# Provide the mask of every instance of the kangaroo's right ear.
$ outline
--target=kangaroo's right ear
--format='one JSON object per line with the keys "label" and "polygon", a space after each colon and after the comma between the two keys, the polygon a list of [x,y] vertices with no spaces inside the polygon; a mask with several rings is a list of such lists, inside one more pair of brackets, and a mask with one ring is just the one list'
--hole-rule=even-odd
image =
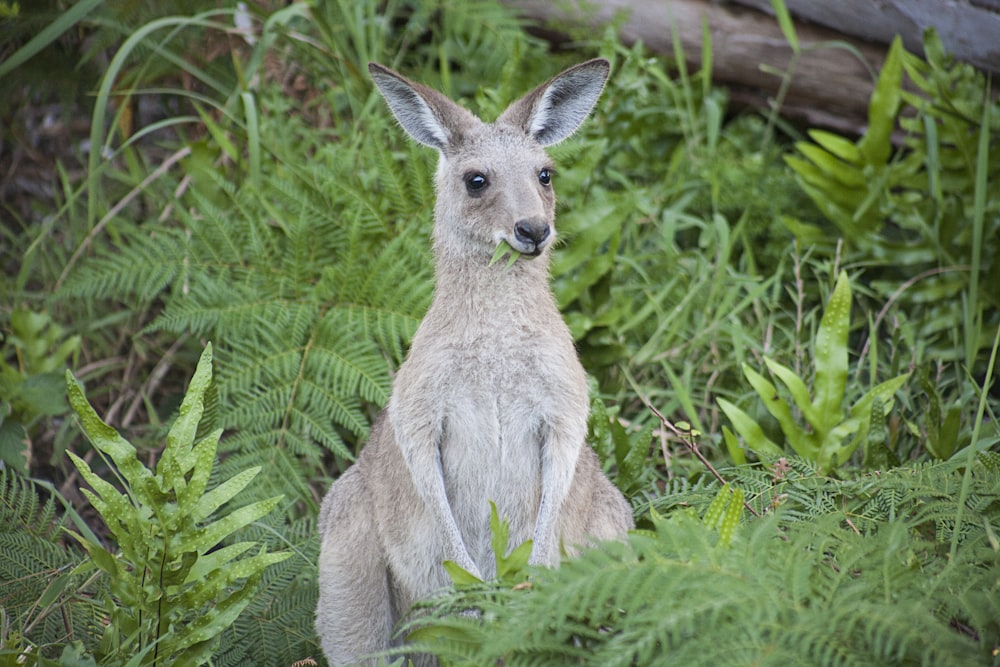
{"label": "kangaroo's right ear", "polygon": [[368,68],[373,80],[395,117],[406,132],[417,142],[443,151],[461,134],[463,128],[479,122],[470,112],[456,104],[439,92],[409,80],[398,73],[377,63],[370,62]]}

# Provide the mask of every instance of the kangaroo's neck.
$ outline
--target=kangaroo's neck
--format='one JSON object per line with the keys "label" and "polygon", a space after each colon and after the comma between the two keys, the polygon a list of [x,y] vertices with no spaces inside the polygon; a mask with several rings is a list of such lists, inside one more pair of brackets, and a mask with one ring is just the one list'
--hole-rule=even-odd
{"label": "kangaroo's neck", "polygon": [[474,258],[438,257],[435,270],[436,284],[432,308],[439,316],[460,319],[469,318],[472,325],[476,320],[488,323],[491,317],[513,318],[517,320],[529,320],[545,317],[558,316],[558,310],[549,285],[549,258],[546,252],[543,256],[532,258],[520,257],[510,266],[505,256],[490,266],[488,258]]}

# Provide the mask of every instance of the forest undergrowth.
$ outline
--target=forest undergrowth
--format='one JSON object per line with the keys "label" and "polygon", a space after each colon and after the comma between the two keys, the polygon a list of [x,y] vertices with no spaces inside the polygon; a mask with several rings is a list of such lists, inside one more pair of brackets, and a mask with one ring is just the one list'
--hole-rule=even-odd
{"label": "forest undergrowth", "polygon": [[[490,118],[533,84],[588,56],[612,60],[612,77],[595,113],[575,137],[554,149],[560,243],[553,256],[553,288],[591,381],[590,439],[610,476],[630,500],[639,527],[626,543],[596,547],[552,570],[529,568],[494,520],[500,579],[485,583],[456,575],[456,588],[427,603],[400,630],[446,665],[1000,665],[1000,291],[1000,110],[989,77],[951,58],[931,31],[919,57],[895,41],[888,47],[860,138],[791,124],[780,111],[735,111],[712,78],[709,41],[700,68],[620,42],[614,32],[561,24],[573,48],[554,51],[503,5],[483,0],[258,3],[224,8],[199,0],[129,3],[0,2],[0,82],[4,205],[0,212],[0,665],[324,665],[314,629],[318,500],[358,455],[432,294],[433,155],[405,140],[372,88],[364,63],[382,61]],[[51,149],[50,168],[25,191],[16,175]],[[66,145],[34,141],[44,126],[78,128]],[[789,42],[797,40],[780,0],[773,4]]]}

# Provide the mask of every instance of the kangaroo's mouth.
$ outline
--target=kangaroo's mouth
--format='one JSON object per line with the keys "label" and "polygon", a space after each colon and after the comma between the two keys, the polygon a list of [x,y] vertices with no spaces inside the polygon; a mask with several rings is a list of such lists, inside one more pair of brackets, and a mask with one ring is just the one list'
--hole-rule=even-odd
{"label": "kangaroo's mouth", "polygon": [[516,244],[510,244],[512,249],[521,255],[527,258],[534,258],[540,256],[548,244],[543,243],[533,244],[524,244],[518,243]]}
{"label": "kangaroo's mouth", "polygon": [[527,242],[517,239],[509,239],[505,237],[500,237],[489,265],[502,262],[509,266],[519,259],[523,259],[530,260],[540,256],[544,251],[548,243],[544,241],[539,243]]}
{"label": "kangaroo's mouth", "polygon": [[536,247],[536,249],[532,252],[525,255],[530,258],[535,258],[541,255],[543,251],[543,247]]}

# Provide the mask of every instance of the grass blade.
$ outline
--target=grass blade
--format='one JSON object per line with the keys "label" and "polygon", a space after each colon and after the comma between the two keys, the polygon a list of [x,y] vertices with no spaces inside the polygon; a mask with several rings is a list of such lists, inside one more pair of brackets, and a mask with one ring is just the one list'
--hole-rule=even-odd
{"label": "grass blade", "polygon": [[971,271],[967,303],[965,309],[965,358],[967,367],[972,368],[979,347],[980,331],[982,327],[982,311],[979,295],[980,275],[984,250],[983,243],[989,163],[990,129],[991,116],[990,89],[988,83],[984,98],[977,150],[973,200],[972,241],[970,262]]}
{"label": "grass blade", "polygon": [[25,44],[6,60],[0,64],[0,79],[31,58],[57,39],[97,7],[103,4],[104,0],[81,0],[69,9]]}
{"label": "grass blade", "polygon": [[799,54],[800,48],[796,31],[784,0],[771,0],[771,5],[780,28],[786,40],[794,53]]}

